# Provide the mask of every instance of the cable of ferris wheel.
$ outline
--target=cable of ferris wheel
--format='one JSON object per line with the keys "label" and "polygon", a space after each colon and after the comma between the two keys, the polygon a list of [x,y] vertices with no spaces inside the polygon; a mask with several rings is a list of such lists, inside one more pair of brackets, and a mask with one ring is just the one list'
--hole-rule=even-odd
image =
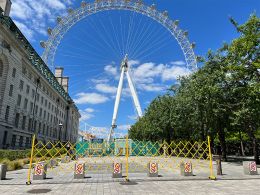
{"label": "cable of ferris wheel", "polygon": [[[154,50],[152,46],[151,48],[144,50],[146,51],[142,51],[139,55],[135,56],[136,59],[144,59],[149,56],[150,56],[162,48],[167,46],[167,45],[170,43],[166,41],[169,39],[164,39],[166,40],[160,40],[162,41],[157,43],[159,44],[155,45],[155,46],[159,45],[159,47],[156,47]],[[145,52],[150,50],[153,49],[152,51],[145,55],[142,54]]]}
{"label": "cable of ferris wheel", "polygon": [[[143,17],[140,18],[138,18],[138,20],[135,19],[136,22],[132,23],[134,24],[132,28],[132,29],[136,29],[134,30],[133,31],[133,35],[130,36],[130,38],[128,48],[129,48],[128,50],[128,54],[131,53],[132,48],[137,44],[138,44],[137,41],[140,36],[141,33],[142,35],[144,28],[145,30],[146,24],[145,22],[144,25],[143,23]],[[143,25],[141,25],[141,28],[139,27],[140,25],[141,24],[143,24]],[[137,29],[140,31],[135,30]]]}
{"label": "cable of ferris wheel", "polygon": [[128,31],[126,45],[126,53],[130,52],[129,51],[129,39],[132,35],[132,30],[133,28],[132,27],[134,19],[135,12],[131,12],[131,14],[130,19],[128,25],[129,23],[128,27]]}
{"label": "cable of ferris wheel", "polygon": [[161,29],[159,28],[154,29],[154,28],[150,30],[149,29],[149,33],[146,37],[146,39],[141,42],[141,44],[137,45],[139,46],[135,48],[133,54],[131,55],[135,58],[137,53],[141,52],[139,51],[142,50],[143,52],[143,47],[146,45],[150,45],[148,46],[153,47],[157,42],[161,41],[161,39],[165,37],[165,31],[161,32]]}
{"label": "cable of ferris wheel", "polygon": [[[152,30],[154,27],[152,22],[150,21],[144,21],[143,23],[145,24],[141,24],[143,27],[141,31],[140,31],[138,36],[133,42],[135,43],[131,46],[131,50],[134,52],[137,50],[135,49],[142,47],[144,42],[144,39],[147,39],[147,34],[152,31]],[[143,17],[142,15],[141,20],[143,20],[144,16]]]}
{"label": "cable of ferris wheel", "polygon": [[[121,52],[120,47],[117,48],[115,41],[113,41],[114,37],[114,35],[117,35],[117,33],[115,32],[112,33],[113,37],[112,39],[112,36],[110,36],[109,37],[112,41],[113,48],[115,48],[115,51],[117,51]],[[105,34],[109,34],[107,31],[105,26],[101,21],[101,25],[105,32]],[[116,52],[117,56],[118,60],[119,59],[122,57],[117,53],[119,52]],[[114,27],[113,22],[110,23],[112,26],[114,32]],[[111,17],[109,15],[105,18],[109,18],[110,21],[111,19]],[[118,40],[117,36],[116,38],[115,36],[116,40]],[[111,35],[111,32],[110,34]]]}
{"label": "cable of ferris wheel", "polygon": [[[105,39],[107,38],[104,38],[104,33],[100,33],[98,29],[99,29],[94,23],[94,26],[92,22],[90,22],[91,24],[94,28],[98,34],[98,35],[107,46],[115,52],[115,54],[118,54],[118,52],[112,47],[110,43],[107,43],[109,42]],[[119,58],[121,57],[119,56],[118,56]]]}

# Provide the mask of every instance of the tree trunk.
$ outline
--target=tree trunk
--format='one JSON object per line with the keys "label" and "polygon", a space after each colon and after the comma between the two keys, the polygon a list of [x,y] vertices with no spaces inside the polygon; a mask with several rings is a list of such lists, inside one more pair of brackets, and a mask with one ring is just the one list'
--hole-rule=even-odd
{"label": "tree trunk", "polygon": [[258,151],[258,147],[257,140],[254,134],[252,129],[250,129],[248,134],[252,142],[252,146],[253,150],[254,161],[258,164],[260,164]]}
{"label": "tree trunk", "polygon": [[258,165],[259,164],[260,164],[259,158],[258,149],[257,139],[254,137],[252,141],[253,146],[252,144],[253,148],[254,159]]}
{"label": "tree trunk", "polygon": [[227,161],[226,146],[225,138],[225,134],[224,129],[220,128],[218,133],[219,137],[220,144],[221,148],[222,157],[223,161]]}
{"label": "tree trunk", "polygon": [[242,137],[241,130],[239,130],[240,141],[241,151],[241,155],[244,156],[245,156],[244,147],[243,141]]}

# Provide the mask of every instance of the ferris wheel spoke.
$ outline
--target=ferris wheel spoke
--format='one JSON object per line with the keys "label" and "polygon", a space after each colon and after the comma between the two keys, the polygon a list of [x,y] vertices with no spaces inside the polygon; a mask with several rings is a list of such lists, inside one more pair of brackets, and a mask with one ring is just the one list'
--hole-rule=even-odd
{"label": "ferris wheel spoke", "polygon": [[97,33],[97,34],[104,43],[113,51],[114,51],[114,54],[118,54],[118,50],[117,52],[112,46],[113,45],[106,40],[110,40],[110,39],[105,40],[107,39],[104,37],[104,33],[100,33],[99,29],[96,25],[95,23],[91,22],[90,23]]}
{"label": "ferris wheel spoke", "polygon": [[141,31],[135,42],[135,43],[132,48],[133,52],[135,52],[137,48],[141,47],[142,46],[141,42],[142,43],[144,38],[146,37],[146,33],[149,32],[150,28],[151,29],[152,24],[151,20],[149,24],[147,27],[145,25],[144,31]]}
{"label": "ferris wheel spoke", "polygon": [[[113,37],[112,39],[111,37],[109,38],[113,40],[110,42],[112,42],[112,46],[114,49],[114,51],[120,51],[120,48],[117,47],[115,42],[116,42],[114,38],[114,33],[112,33]],[[101,26],[105,33],[106,34],[108,35],[109,33],[107,30],[107,29],[103,23],[101,21]],[[121,57],[118,53],[119,52],[114,53],[116,54],[118,59],[122,58]],[[112,18],[108,16],[107,18],[111,18],[110,19]],[[113,23],[111,24],[113,25]],[[111,27],[113,28],[113,26]]]}
{"label": "ferris wheel spoke", "polygon": [[[169,43],[163,40],[162,41],[157,43],[157,45],[153,46],[155,47],[150,48],[145,51],[141,52],[137,57],[137,58],[140,57],[141,59],[145,59],[146,57],[150,56],[155,53],[162,48],[167,46],[168,44],[169,46]],[[144,55],[143,54],[143,53],[148,51],[151,50],[150,52]],[[154,48],[156,49],[153,49]]]}
{"label": "ferris wheel spoke", "polygon": [[[133,32],[133,36],[130,36],[129,47],[128,45],[129,49],[129,54],[131,54],[135,45],[137,44],[136,42],[138,41],[135,41],[139,39],[138,38],[145,28],[146,24],[145,25],[141,25],[141,26],[141,30],[139,32],[139,34],[136,30],[134,31]],[[134,22],[134,29],[140,29],[140,28],[140,27],[139,27],[143,20],[142,16],[138,21],[137,24],[137,26],[135,26],[136,22],[135,24]]]}
{"label": "ferris wheel spoke", "polygon": [[[148,47],[149,49],[152,48],[153,48],[158,45],[157,44],[158,42],[162,43],[166,39],[167,44],[169,42],[168,38],[168,34],[166,33],[169,33],[164,31],[162,32],[161,33],[161,29],[157,28],[155,32],[154,33],[150,33],[147,37],[148,38],[144,40],[146,41],[143,41],[142,45],[149,45],[146,49],[142,49],[143,47],[144,46],[140,46],[139,49],[136,49],[134,54],[133,55],[136,59],[136,56],[137,54],[139,58],[138,52],[139,54],[141,49],[143,52],[141,53],[144,53],[145,50],[146,52]],[[158,36],[156,35],[159,34]]]}
{"label": "ferris wheel spoke", "polygon": [[129,44],[130,38],[132,35],[132,30],[133,28],[132,27],[135,16],[135,12],[131,12],[131,16],[129,20],[128,30],[127,33],[128,31],[127,35],[126,48],[126,53],[129,53]]}
{"label": "ferris wheel spoke", "polygon": [[[139,53],[140,50],[143,50],[143,46],[145,45],[149,45],[147,44],[151,45],[151,43],[152,43],[156,40],[160,40],[158,39],[162,37],[162,34],[157,32],[160,32],[160,29],[157,28],[157,30],[156,28],[154,33],[154,29],[149,30],[149,33],[146,37],[145,35],[146,39],[141,39],[143,40],[139,43],[141,44],[138,44],[134,51],[133,55],[135,59],[135,55]],[[159,34],[159,36],[154,36],[158,34]]]}

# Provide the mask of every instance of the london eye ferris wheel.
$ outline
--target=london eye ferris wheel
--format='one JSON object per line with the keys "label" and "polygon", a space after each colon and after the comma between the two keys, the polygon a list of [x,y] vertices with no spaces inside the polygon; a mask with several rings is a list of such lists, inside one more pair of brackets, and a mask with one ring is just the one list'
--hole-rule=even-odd
{"label": "london eye ferris wheel", "polygon": [[[122,135],[121,131],[116,129],[118,122],[122,124],[134,122],[129,119],[132,112],[136,112],[137,118],[142,116],[144,109],[149,101],[158,95],[164,93],[177,80],[178,76],[183,76],[197,70],[197,64],[196,57],[193,50],[196,44],[190,42],[188,38],[188,32],[183,30],[179,26],[179,21],[171,19],[167,11],[158,11],[155,4],[147,5],[139,0],[97,0],[90,3],[82,2],[80,7],[76,8],[69,8],[66,16],[57,17],[57,25],[53,28],[48,28],[49,39],[40,43],[44,50],[42,58],[53,71],[56,66],[63,66],[70,79],[70,93],[76,104],[79,106],[83,116],[82,122],[89,120],[97,126],[107,126],[112,125],[109,129],[101,131],[101,137],[107,137],[109,141],[113,137]],[[129,104],[128,97],[133,100],[134,109],[130,109],[126,105],[121,111],[119,106],[120,98],[125,102],[120,104]],[[111,115],[113,109],[113,115]]]}

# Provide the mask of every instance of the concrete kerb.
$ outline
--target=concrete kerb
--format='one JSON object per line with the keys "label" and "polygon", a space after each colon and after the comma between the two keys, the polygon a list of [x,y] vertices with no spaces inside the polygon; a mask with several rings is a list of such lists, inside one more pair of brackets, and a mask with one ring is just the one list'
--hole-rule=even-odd
{"label": "concrete kerb", "polygon": [[181,162],[180,165],[180,175],[183,176],[193,176],[192,163],[190,162]]}
{"label": "concrete kerb", "polygon": [[113,167],[112,171],[113,169],[112,178],[122,178],[122,163],[118,162],[114,162],[112,165]]}
{"label": "concrete kerb", "polygon": [[243,161],[243,170],[245,175],[256,175],[258,174],[257,170],[257,166],[255,161]]}
{"label": "concrete kerb", "polygon": [[147,175],[149,177],[158,177],[158,163],[156,162],[149,162],[147,165],[147,172],[148,170]]}
{"label": "concrete kerb", "polygon": [[36,164],[33,171],[33,180],[42,180],[46,179],[47,169],[47,164],[44,162],[40,162]]}
{"label": "concrete kerb", "polygon": [[74,179],[84,179],[85,177],[85,163],[81,162],[77,162],[76,164],[75,162],[74,171]]}
{"label": "concrete kerb", "polygon": [[3,164],[0,164],[0,180],[2,180],[6,179],[7,165]]}

